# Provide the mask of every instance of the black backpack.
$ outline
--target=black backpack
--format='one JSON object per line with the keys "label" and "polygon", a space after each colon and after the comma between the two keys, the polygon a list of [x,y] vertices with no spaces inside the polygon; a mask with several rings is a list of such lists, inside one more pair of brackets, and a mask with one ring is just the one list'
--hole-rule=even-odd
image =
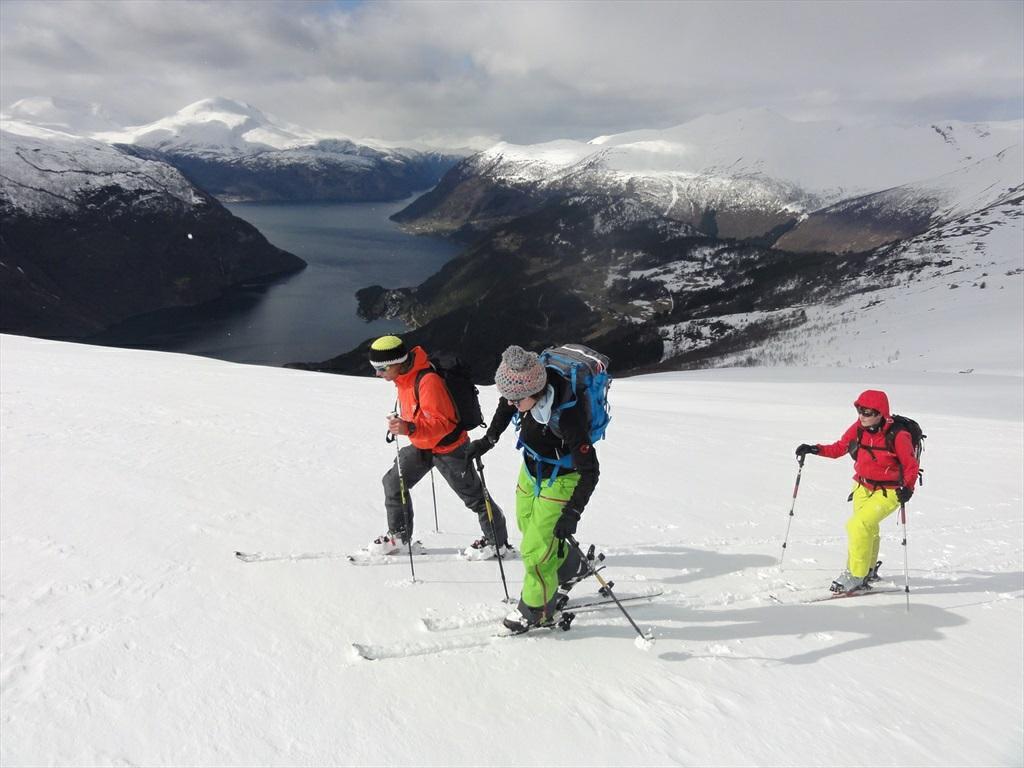
{"label": "black backpack", "polygon": [[430,373],[436,373],[442,378],[456,411],[457,424],[453,431],[444,437],[438,444],[442,446],[450,444],[456,440],[463,430],[467,431],[484,426],[484,419],[478,396],[479,392],[472,380],[470,367],[457,357],[430,357],[428,361],[431,368],[421,370],[417,375],[414,386],[416,409],[419,410],[419,389],[421,378]]}
{"label": "black backpack", "polygon": [[[924,440],[927,436],[917,421],[908,417],[894,414],[892,418],[892,426],[885,434],[885,450],[895,455],[895,440],[898,432],[905,431],[909,433],[915,457],[920,459],[924,449]],[[856,440],[852,441],[848,447],[849,454],[852,458],[856,459],[864,429],[858,425]],[[920,482],[923,486],[923,469],[919,469]],[[864,446],[865,451],[873,452],[871,448]]]}

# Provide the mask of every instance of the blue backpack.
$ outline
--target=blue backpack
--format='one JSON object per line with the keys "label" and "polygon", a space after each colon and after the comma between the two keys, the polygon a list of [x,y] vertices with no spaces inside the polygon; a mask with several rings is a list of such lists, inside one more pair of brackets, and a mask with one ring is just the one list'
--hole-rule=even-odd
{"label": "blue backpack", "polygon": [[[582,407],[587,417],[590,443],[594,443],[604,438],[610,418],[608,396],[611,380],[608,368],[610,361],[608,357],[584,345],[574,344],[547,348],[538,356],[541,364],[555,372],[570,384],[569,394],[565,401],[553,406],[548,428],[560,438],[564,437],[559,427],[561,414],[571,407]],[[534,493],[539,496],[542,482],[540,468],[544,463],[552,466],[548,480],[548,485],[552,485],[562,469],[569,469],[574,465],[571,454],[555,459],[542,456],[520,440],[516,446],[534,459],[537,465]]]}
{"label": "blue backpack", "polygon": [[562,412],[579,404],[584,408],[589,424],[590,442],[595,443],[604,438],[610,419],[608,396],[611,380],[608,368],[610,361],[608,357],[584,345],[575,344],[550,347],[538,355],[541,364],[557,373],[570,384],[571,398],[553,408],[549,428],[561,437],[558,423]]}

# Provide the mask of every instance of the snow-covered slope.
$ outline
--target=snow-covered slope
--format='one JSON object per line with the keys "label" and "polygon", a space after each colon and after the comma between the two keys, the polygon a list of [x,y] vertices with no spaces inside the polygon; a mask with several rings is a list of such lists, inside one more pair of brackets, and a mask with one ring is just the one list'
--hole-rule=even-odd
{"label": "snow-covered slope", "polygon": [[[663,361],[708,345],[756,323],[802,316],[794,328],[763,337],[753,337],[743,352],[722,356],[717,365],[788,365],[885,367],[906,370],[967,371],[1024,375],[1024,208],[1019,197],[1013,202],[1005,202],[932,228],[921,235],[884,248],[859,273],[849,277],[824,300],[797,303],[775,312],[747,312],[705,316],[698,320],[666,325],[659,330],[664,342]],[[715,273],[701,267],[709,262],[686,261],[632,275],[658,280],[670,291],[699,290],[715,283]],[[721,258],[712,252],[710,264]]]}
{"label": "snow-covered slope", "polygon": [[7,215],[12,211],[31,216],[49,216],[63,214],[76,210],[97,191],[113,187],[120,188],[143,204],[147,198],[176,201],[185,207],[202,206],[207,202],[180,172],[168,164],[132,157],[102,142],[36,126],[16,120],[0,120],[0,200]]}
{"label": "snow-covered slope", "polygon": [[[653,375],[615,382],[609,439],[601,444],[602,477],[579,532],[608,553],[605,573],[622,593],[662,587],[664,598],[629,610],[658,639],[648,652],[633,646],[633,630],[616,610],[581,615],[569,632],[496,640],[471,619],[502,615],[497,563],[417,561],[415,584],[405,563],[356,569],[342,556],[382,531],[380,477],[394,455],[379,429],[393,402],[391,387],[379,381],[230,364],[185,356],[98,348],[1,336],[0,547],[2,765],[571,765],[1019,765],[1024,743],[1022,445],[1024,410],[1020,377],[829,369],[746,369]],[[782,572],[778,565],[796,469],[792,451],[798,442],[835,439],[853,419],[852,399],[866,387],[886,387],[897,410],[919,418],[927,431],[926,482],[910,502],[907,550],[892,519],[883,523],[882,566],[897,592],[822,604],[780,604],[820,593],[843,565],[850,462],[807,459]],[[442,482],[436,488],[441,533],[434,533],[429,481],[414,490],[419,534],[429,547],[457,547],[473,539],[476,523]],[[486,480],[496,501],[510,511],[517,458],[508,435],[487,458]],[[351,642],[377,643],[409,656],[372,663],[353,657]],[[236,549],[295,555],[293,559],[243,564],[232,555]],[[462,629],[428,633],[419,618],[449,618]],[[910,611],[902,593],[904,552],[910,565]],[[521,563],[505,563],[512,592],[519,588]],[[494,407],[494,390],[483,388],[485,408]]]}

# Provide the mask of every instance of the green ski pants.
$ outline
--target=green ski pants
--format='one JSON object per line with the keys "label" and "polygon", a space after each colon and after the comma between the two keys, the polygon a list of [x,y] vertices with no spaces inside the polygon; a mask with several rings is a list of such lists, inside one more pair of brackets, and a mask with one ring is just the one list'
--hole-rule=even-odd
{"label": "green ski pants", "polygon": [[558,572],[569,553],[569,544],[564,545],[562,556],[558,555],[558,540],[554,538],[554,527],[580,478],[577,472],[559,475],[551,486],[546,480],[542,483],[539,496],[534,495],[535,481],[524,464],[518,479],[515,495],[517,524],[522,536],[520,551],[525,571],[521,600],[525,605],[543,612],[553,605],[559,583]]}

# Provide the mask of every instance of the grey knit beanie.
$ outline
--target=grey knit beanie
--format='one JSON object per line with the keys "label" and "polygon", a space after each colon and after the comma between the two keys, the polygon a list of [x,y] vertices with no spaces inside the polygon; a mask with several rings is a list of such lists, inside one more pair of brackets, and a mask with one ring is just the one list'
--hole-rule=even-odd
{"label": "grey knit beanie", "polygon": [[547,374],[536,353],[527,351],[516,345],[511,345],[503,353],[501,362],[495,374],[495,383],[501,397],[514,402],[541,392],[547,384]]}

